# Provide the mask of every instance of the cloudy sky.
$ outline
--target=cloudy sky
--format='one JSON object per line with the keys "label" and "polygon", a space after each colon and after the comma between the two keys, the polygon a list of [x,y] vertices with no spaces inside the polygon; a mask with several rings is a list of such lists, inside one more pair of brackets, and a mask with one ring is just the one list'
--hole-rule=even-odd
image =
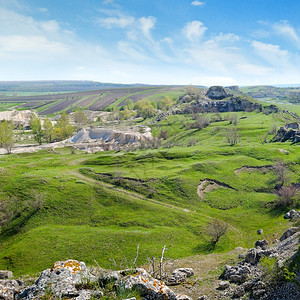
{"label": "cloudy sky", "polygon": [[202,1],[184,0],[24,0],[0,0],[0,80],[90,80],[119,83],[178,84],[212,85],[217,84],[227,85],[232,84],[248,85],[255,84],[279,84],[300,83],[300,0],[206,0]]}

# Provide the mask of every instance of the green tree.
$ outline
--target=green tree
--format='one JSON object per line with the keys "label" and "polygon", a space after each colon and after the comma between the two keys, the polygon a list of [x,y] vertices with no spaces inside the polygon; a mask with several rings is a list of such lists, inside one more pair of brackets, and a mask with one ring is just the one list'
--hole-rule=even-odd
{"label": "green tree", "polygon": [[53,135],[55,139],[60,141],[68,138],[72,135],[74,131],[74,127],[70,124],[70,120],[68,116],[64,111],[58,120],[53,131]]}
{"label": "green tree", "polygon": [[85,113],[81,110],[79,110],[74,113],[74,121],[76,125],[77,128],[79,129],[83,127],[83,126],[87,124],[87,117]]}
{"label": "green tree", "polygon": [[47,143],[50,143],[52,139],[53,130],[53,126],[51,122],[47,117],[44,121],[43,128],[44,126],[44,135]]}
{"label": "green tree", "polygon": [[10,154],[14,144],[13,133],[13,126],[11,122],[4,121],[0,123],[0,146],[6,149],[8,154]]}
{"label": "green tree", "polygon": [[156,110],[149,100],[141,100],[136,103],[135,108],[137,111],[138,116],[139,116],[145,119],[147,118],[151,118],[151,117],[155,116],[156,112]]}
{"label": "green tree", "polygon": [[134,107],[134,103],[132,99],[128,99],[125,101],[125,105],[129,108],[127,109],[132,110]]}
{"label": "green tree", "polygon": [[168,110],[173,106],[174,106],[175,103],[171,97],[167,96],[161,100],[160,101],[158,104],[158,107],[163,110]]}
{"label": "green tree", "polygon": [[40,146],[42,143],[42,138],[44,134],[44,131],[42,130],[41,121],[36,115],[33,115],[30,120],[30,126],[32,131],[34,135],[34,139],[39,143]]}

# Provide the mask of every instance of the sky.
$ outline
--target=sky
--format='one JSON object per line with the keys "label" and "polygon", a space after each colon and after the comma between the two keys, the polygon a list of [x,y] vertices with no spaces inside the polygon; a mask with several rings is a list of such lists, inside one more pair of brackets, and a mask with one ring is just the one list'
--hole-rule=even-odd
{"label": "sky", "polygon": [[183,0],[0,0],[0,81],[23,80],[88,80],[117,83],[221,85],[294,84],[300,83],[300,0],[205,0],[201,1]]}

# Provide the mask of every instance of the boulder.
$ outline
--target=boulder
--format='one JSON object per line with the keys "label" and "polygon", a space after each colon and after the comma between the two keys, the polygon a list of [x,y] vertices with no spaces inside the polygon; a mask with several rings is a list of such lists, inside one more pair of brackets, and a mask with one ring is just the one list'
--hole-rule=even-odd
{"label": "boulder", "polygon": [[221,281],[219,284],[218,289],[220,290],[224,290],[228,288],[229,288],[230,284],[228,281]]}
{"label": "boulder", "polygon": [[258,229],[257,231],[257,235],[258,233],[259,235],[263,233],[263,229]]}
{"label": "boulder", "polygon": [[280,241],[283,241],[295,234],[297,231],[297,227],[292,227],[290,228],[284,232],[282,236],[280,237]]}
{"label": "boulder", "polygon": [[170,276],[167,279],[166,283],[169,285],[177,285],[183,282],[189,277],[193,276],[194,274],[194,270],[191,268],[180,268],[175,270],[174,270]]}
{"label": "boulder", "polygon": [[251,272],[250,266],[246,263],[241,263],[238,265],[233,267],[226,265],[225,267],[224,278],[234,283],[244,283]]}
{"label": "boulder", "polygon": [[259,248],[258,247],[262,249],[262,250],[266,250],[268,246],[268,242],[265,240],[259,240],[255,242],[255,248]]}
{"label": "boulder", "polygon": [[13,273],[12,271],[4,270],[0,270],[0,279],[9,279],[13,277]]}
{"label": "boulder", "polygon": [[51,269],[44,270],[34,285],[19,292],[16,299],[35,299],[43,297],[46,293],[50,290],[52,294],[56,297],[61,298],[67,297],[68,298],[73,298],[79,300],[90,299],[92,291],[87,291],[78,289],[75,287],[87,281],[91,282],[95,281],[95,277],[89,273],[84,262],[79,262],[75,260],[68,260],[66,261],[59,261],[55,263]]}
{"label": "boulder", "polygon": [[208,90],[206,94],[206,95],[209,99],[216,100],[221,100],[228,97],[228,95],[224,87],[220,86],[211,86]]}
{"label": "boulder", "polygon": [[176,300],[176,295],[166,284],[161,281],[154,278],[142,268],[137,268],[131,274],[126,276],[122,278],[120,283],[117,283],[121,285],[126,289],[137,289],[141,291],[142,296],[146,299],[150,299],[163,300],[163,299]]}
{"label": "boulder", "polygon": [[9,300],[13,300],[14,298],[15,291],[18,290],[24,286],[24,284],[22,281],[16,280],[0,280],[0,299]]}
{"label": "boulder", "polygon": [[290,141],[294,143],[298,143],[299,141],[298,136],[300,136],[300,127],[299,123],[293,122],[295,123],[290,123],[285,125],[285,126],[280,127],[275,136],[273,139],[274,142],[283,142]]}

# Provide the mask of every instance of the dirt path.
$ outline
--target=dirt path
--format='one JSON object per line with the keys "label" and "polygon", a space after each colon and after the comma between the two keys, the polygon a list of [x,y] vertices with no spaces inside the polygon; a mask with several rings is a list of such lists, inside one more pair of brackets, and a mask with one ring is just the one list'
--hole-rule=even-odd
{"label": "dirt path", "polygon": [[208,179],[204,179],[206,180],[201,181],[197,188],[197,192],[200,198],[203,199],[204,199],[205,193],[206,193],[219,188],[227,188],[235,190],[234,188],[224,183],[219,182],[215,180]]}
{"label": "dirt path", "polygon": [[[82,174],[76,171],[69,171],[68,174],[74,176],[91,184],[94,184],[99,185],[105,188],[115,191],[124,195],[124,194],[134,199],[135,199],[149,203],[149,202],[157,205],[161,206],[182,211],[186,213],[194,213],[196,212],[192,212],[188,209],[169,204],[165,203],[152,199],[147,198],[139,194],[125,190],[121,188],[118,188],[113,185],[96,180]],[[210,217],[203,214],[200,214],[206,216],[207,218],[211,218]]]}

